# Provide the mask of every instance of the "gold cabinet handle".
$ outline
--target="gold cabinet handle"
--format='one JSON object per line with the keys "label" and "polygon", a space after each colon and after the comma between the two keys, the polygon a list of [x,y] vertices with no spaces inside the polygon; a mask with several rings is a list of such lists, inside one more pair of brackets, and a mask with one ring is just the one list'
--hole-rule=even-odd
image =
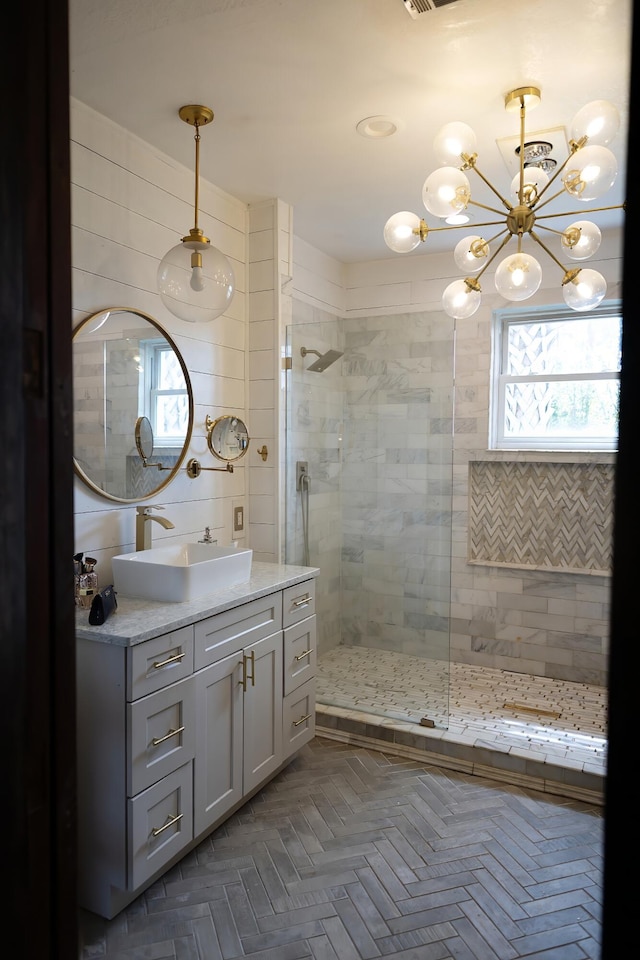
{"label": "gold cabinet handle", "polygon": [[164,825],[158,828],[152,828],[152,835],[156,837],[183,818],[183,814],[178,814],[174,816],[169,815]]}
{"label": "gold cabinet handle", "polygon": [[311,601],[311,595],[307,593],[304,597],[298,598],[292,601],[292,607],[299,607],[305,605]]}
{"label": "gold cabinet handle", "polygon": [[304,723],[311,718],[311,714],[302,717],[297,721],[293,721],[293,726],[296,727]]}
{"label": "gold cabinet handle", "polygon": [[309,648],[301,653],[300,655],[295,656],[295,661],[299,661],[305,658],[311,654],[312,652],[313,654],[313,648]]}
{"label": "gold cabinet handle", "polygon": [[159,738],[152,738],[152,745],[157,746],[166,741],[172,737],[181,734],[185,729],[184,725],[176,729],[170,729],[168,733],[164,736]]}
{"label": "gold cabinet handle", "polygon": [[[255,651],[252,651],[249,657],[251,664],[251,675],[246,678],[251,680],[251,685],[255,687]],[[245,655],[245,661],[247,658]]]}
{"label": "gold cabinet handle", "polygon": [[160,661],[155,661],[153,665],[155,669],[159,669],[172,663],[177,662],[184,658],[185,654],[186,653],[182,652],[181,653],[171,656],[164,660]]}
{"label": "gold cabinet handle", "polygon": [[[242,678],[239,682],[245,693],[247,689],[247,683],[250,679],[252,686],[255,686],[255,651],[252,651],[249,656],[243,654],[243,659],[239,663],[242,667]],[[247,669],[247,662],[251,661],[251,673],[249,676]]]}

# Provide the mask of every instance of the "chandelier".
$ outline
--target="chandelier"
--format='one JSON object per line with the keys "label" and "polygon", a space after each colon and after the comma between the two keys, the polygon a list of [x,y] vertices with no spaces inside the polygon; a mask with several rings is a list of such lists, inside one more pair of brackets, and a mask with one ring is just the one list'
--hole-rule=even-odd
{"label": "chandelier", "polygon": [[[519,170],[511,182],[509,198],[502,195],[477,166],[476,135],[469,125],[456,121],[446,124],[435,137],[434,148],[441,164],[424,182],[422,196],[426,210],[450,225],[432,228],[416,214],[404,210],[390,217],[384,228],[384,241],[393,252],[406,253],[426,241],[430,232],[459,229],[469,219],[463,215],[469,204],[498,215],[502,218],[477,224],[478,228],[499,227],[494,236],[468,235],[454,249],[455,264],[468,275],[447,285],[442,298],[443,310],[454,319],[464,319],[476,313],[481,301],[480,277],[513,238],[518,249],[499,263],[495,271],[495,288],[506,300],[521,301],[534,295],[542,282],[542,269],[537,259],[521,249],[526,235],[563,271],[562,288],[565,303],[577,312],[595,308],[606,295],[606,281],[598,271],[577,266],[568,270],[541,239],[540,229],[560,235],[561,252],[572,261],[588,260],[597,250],[602,239],[598,225],[588,220],[578,219],[561,232],[541,223],[542,219],[579,215],[579,210],[543,214],[539,211],[562,193],[584,203],[596,200],[614,185],[617,174],[617,160],[607,145],[618,131],[619,117],[616,107],[606,100],[593,101],[580,109],[572,121],[568,157],[549,175],[554,163],[547,155],[551,145],[541,141],[526,142],[526,111],[540,104],[540,89],[529,85],[509,92],[505,98],[505,110],[520,113]],[[496,196],[504,209],[488,206],[472,199],[469,180],[464,171],[472,170]],[[624,204],[615,206],[592,208],[592,211],[624,208]],[[552,187],[559,180],[560,188],[554,193]],[[493,253],[490,245],[498,242]]]}

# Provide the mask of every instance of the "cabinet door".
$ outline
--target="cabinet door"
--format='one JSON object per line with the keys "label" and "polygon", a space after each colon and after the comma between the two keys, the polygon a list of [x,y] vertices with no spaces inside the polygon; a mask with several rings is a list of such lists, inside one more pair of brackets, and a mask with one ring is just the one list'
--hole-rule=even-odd
{"label": "cabinet door", "polygon": [[244,792],[248,793],[278,768],[282,761],[282,702],[283,692],[282,631],[246,647],[243,652],[245,660],[244,727]]}
{"label": "cabinet door", "polygon": [[198,836],[218,820],[243,797],[242,757],[243,697],[241,684],[242,670],[242,653],[237,653],[212,664],[195,674],[196,694],[196,756],[194,778],[194,836]]}

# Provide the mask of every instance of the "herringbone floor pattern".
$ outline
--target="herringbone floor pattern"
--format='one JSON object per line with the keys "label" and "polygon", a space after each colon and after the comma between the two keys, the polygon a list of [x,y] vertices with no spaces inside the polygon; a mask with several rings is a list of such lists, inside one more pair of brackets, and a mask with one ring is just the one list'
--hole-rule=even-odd
{"label": "herringbone floor pattern", "polygon": [[207,960],[361,960],[383,956],[404,960],[576,960],[599,957],[604,822],[601,808],[451,772],[389,755],[316,738],[284,771],[126,910],[110,921],[81,912],[81,958]]}

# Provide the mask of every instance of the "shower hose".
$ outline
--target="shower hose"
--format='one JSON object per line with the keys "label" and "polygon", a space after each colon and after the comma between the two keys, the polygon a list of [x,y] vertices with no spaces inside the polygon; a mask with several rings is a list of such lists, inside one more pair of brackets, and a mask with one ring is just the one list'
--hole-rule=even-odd
{"label": "shower hose", "polygon": [[301,508],[302,516],[303,538],[303,565],[310,566],[309,545],[309,493],[310,479],[306,472],[300,479]]}

